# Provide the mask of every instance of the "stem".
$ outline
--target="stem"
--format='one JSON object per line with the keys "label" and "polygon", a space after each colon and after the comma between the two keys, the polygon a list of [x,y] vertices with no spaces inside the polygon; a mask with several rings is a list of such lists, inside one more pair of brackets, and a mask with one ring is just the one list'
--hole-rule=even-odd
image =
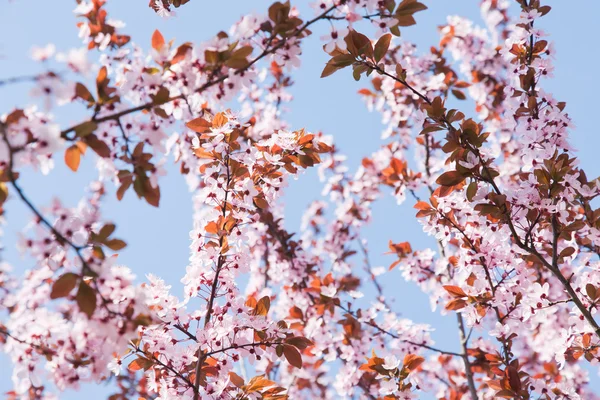
{"label": "stem", "polygon": [[389,309],[391,310],[391,308],[384,298],[383,292],[383,288],[381,284],[378,280],[376,276],[371,272],[372,268],[369,257],[368,251],[362,241],[358,236],[357,241],[362,252],[364,256],[364,270],[369,276],[374,285],[379,297],[379,301]]}
{"label": "stem", "polygon": [[[402,339],[397,335],[384,329],[373,321],[360,321],[354,312],[340,304],[336,306],[347,313],[353,316],[359,323],[368,325],[374,328],[378,331],[394,339],[397,339],[407,343],[443,354],[448,355],[462,357],[462,354],[443,350],[421,343],[414,342],[409,340]],[[287,240],[284,234],[278,231],[277,227],[270,218],[265,218],[265,222],[268,228],[268,231],[271,237],[278,242],[282,249],[287,248]],[[290,252],[281,252],[293,266],[294,260],[294,255]],[[314,301],[312,296],[309,297]]]}
{"label": "stem", "polygon": [[[471,395],[472,400],[478,400],[473,374],[468,354],[468,343],[470,336],[465,334],[465,329],[462,316],[459,312],[455,312],[456,315],[459,333],[459,337],[462,349],[462,354],[459,355],[462,358],[465,369],[469,391]],[[431,148],[429,144],[429,138],[426,134],[425,141],[426,150],[425,169],[428,180],[431,179],[431,175],[429,163]],[[439,239],[437,242],[441,257],[446,258],[446,253],[441,241]],[[483,265],[489,280],[490,285],[493,291],[494,287],[484,262]],[[447,267],[448,276],[451,277],[451,272],[449,263],[448,262]],[[431,195],[433,195],[434,189],[428,184],[428,188]],[[425,99],[430,104],[428,98],[423,95],[419,96]],[[498,309],[495,313],[499,316]],[[402,83],[409,87],[407,83]],[[415,90],[411,88],[414,92]]]}
{"label": "stem", "polygon": [[[219,254],[215,275],[213,279],[212,285],[207,307],[207,312],[204,321],[204,328],[206,328],[210,322],[213,312],[213,308],[218,286],[218,280],[221,269],[222,270],[225,260],[224,254]],[[203,353],[202,346],[199,346],[197,353],[197,358],[198,358],[195,370],[194,395],[194,400],[199,400],[199,390],[201,375],[201,369],[205,359],[208,357],[209,353]],[[226,215],[229,190],[231,182],[231,178],[229,164],[229,154],[227,154],[225,158],[226,162],[226,166],[227,180],[225,188],[226,188],[223,203],[221,207],[221,213],[224,218]],[[219,238],[219,248],[222,248],[224,243],[223,239],[224,235]]]}
{"label": "stem", "polygon": [[[271,48],[265,48],[262,53],[251,61],[244,67],[235,70],[236,75],[242,74],[251,68],[255,64],[266,56],[275,52],[283,47],[290,38],[297,37],[306,30],[313,24],[318,21],[325,18],[325,16],[339,6],[334,4],[318,16],[310,20],[297,29],[288,36],[282,38],[276,45]],[[153,101],[99,118],[93,118],[82,123],[92,121],[98,124],[111,120],[117,120],[126,115],[137,112],[150,109],[157,105]],[[224,74],[213,80],[210,80],[194,91],[194,93],[200,93],[209,88],[226,80],[230,74]],[[61,137],[68,139],[67,135],[75,130],[77,126],[81,125],[81,123],[61,131]],[[181,94],[173,97],[168,98],[165,102],[160,104],[161,105],[177,100],[186,100],[185,94]],[[271,38],[269,42],[273,40]]]}
{"label": "stem", "polygon": [[465,372],[468,384],[469,391],[471,396],[472,400],[478,400],[478,398],[473,375],[469,358],[468,357],[468,338],[466,337],[464,324],[463,319],[461,314],[457,312],[456,315],[459,328],[459,334],[461,345],[463,349],[463,353],[462,356],[465,367]]}
{"label": "stem", "polygon": [[18,76],[2,79],[0,79],[0,87],[6,85],[19,83],[26,82],[35,82],[45,77],[61,78],[59,77],[66,72],[60,72],[56,73],[51,71],[47,71],[49,72],[31,75],[24,75]]}
{"label": "stem", "polygon": [[[8,149],[9,155],[9,160],[8,167],[6,171],[9,181],[19,197],[36,217],[41,224],[46,226],[50,232],[54,235],[61,246],[66,246],[72,248],[81,262],[83,267],[82,274],[96,275],[88,262],[85,258],[82,253],[86,246],[80,246],[76,245],[59,232],[43,215],[27,197],[22,189],[17,182],[17,178],[13,172],[14,162],[14,154],[16,150],[10,143],[7,136],[6,125],[0,121],[0,134]],[[103,307],[111,316],[122,315],[113,311],[108,308],[109,301],[104,298],[99,289],[97,281],[93,279],[92,283],[95,285],[96,292],[100,298]]]}
{"label": "stem", "polygon": [[[184,382],[190,386],[192,386],[192,383],[184,376],[172,367],[166,364],[161,361],[155,356],[152,354],[147,353],[143,351],[143,350],[136,346],[134,346],[136,353],[143,354],[147,358],[150,354],[150,359],[164,368],[171,372],[177,377],[184,381]],[[195,392],[195,396],[197,394],[197,390],[198,389],[194,388]]]}
{"label": "stem", "polygon": [[[459,357],[464,357],[464,355],[455,352],[443,350],[432,346],[427,345],[423,343],[419,343],[409,340],[403,339],[399,336],[395,334],[384,329],[371,320],[364,323],[374,328],[380,332],[389,336],[393,338],[409,344],[427,349],[441,354]],[[357,316],[350,310],[344,306],[338,305],[338,307],[354,317],[358,321]]]}
{"label": "stem", "polygon": [[204,356],[206,357],[221,353],[229,350],[243,348],[247,347],[266,346],[270,346],[282,344],[285,342],[265,342],[261,341],[261,342],[248,343],[240,345],[233,345],[217,350],[205,353]]}
{"label": "stem", "polygon": [[[591,313],[583,304],[572,287],[569,281],[563,275],[558,267],[551,264],[539,253],[535,247],[524,244],[517,232],[506,205],[503,209],[506,222],[511,232],[511,235],[516,245],[520,248],[535,256],[561,283],[575,304],[586,320],[593,328],[596,334],[600,339],[600,327],[593,317]],[[402,79],[388,73],[377,65],[365,62],[368,67],[400,83],[428,104],[433,104],[426,96],[419,92]],[[485,174],[488,178],[484,181],[491,185],[495,193],[501,195],[502,193],[490,173],[489,168],[483,159],[479,150],[468,145],[468,149],[472,151],[478,158]],[[441,122],[445,124],[447,129],[451,131],[455,129],[445,116],[441,118]]]}

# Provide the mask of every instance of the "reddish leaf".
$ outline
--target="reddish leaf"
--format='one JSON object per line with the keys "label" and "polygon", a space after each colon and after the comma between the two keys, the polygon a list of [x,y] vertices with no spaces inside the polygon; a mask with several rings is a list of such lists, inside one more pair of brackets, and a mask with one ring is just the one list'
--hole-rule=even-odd
{"label": "reddish leaf", "polygon": [[106,245],[107,247],[114,251],[118,251],[126,247],[126,243],[122,240],[118,239],[112,239],[108,241],[107,240]]}
{"label": "reddish leaf", "polygon": [[286,339],[286,343],[292,345],[301,350],[303,350],[307,348],[308,347],[313,345],[313,342],[306,338],[301,336],[297,336]]}
{"label": "reddish leaf", "polygon": [[406,16],[411,15],[417,12],[422,11],[428,8],[423,4],[414,0],[403,0],[399,5],[396,11],[396,15],[401,16]]}
{"label": "reddish leaf", "polygon": [[169,97],[170,93],[169,91],[166,87],[162,86],[161,86],[155,95],[152,96],[153,102],[156,105],[160,105],[165,103],[169,101],[170,95]]}
{"label": "reddish leaf", "polygon": [[265,316],[267,315],[270,308],[270,300],[269,296],[264,296],[258,301],[253,314],[258,315]]}
{"label": "reddish leaf", "polygon": [[228,119],[223,112],[218,112],[214,117],[212,121],[212,127],[215,128],[220,128],[224,126],[228,121]]}
{"label": "reddish leaf", "polygon": [[392,36],[390,33],[383,35],[377,42],[374,49],[374,56],[377,63],[384,57],[387,52],[389,48]]}
{"label": "reddish leaf", "polygon": [[6,117],[5,122],[8,126],[9,125],[13,124],[19,121],[20,119],[25,117],[25,112],[21,109],[16,109],[13,111]]}
{"label": "reddish leaf", "polygon": [[116,225],[111,223],[106,223],[100,230],[97,235],[100,240],[103,241],[109,237],[115,230],[116,229]]}
{"label": "reddish leaf", "polygon": [[422,357],[417,355],[411,354],[407,354],[404,358],[403,362],[403,366],[409,370],[409,371],[413,371],[414,370],[426,360]]}
{"label": "reddish leaf", "polygon": [[267,209],[269,206],[268,202],[263,198],[261,197],[254,197],[254,203],[258,208],[263,209]]}
{"label": "reddish leaf", "polygon": [[337,71],[346,67],[352,64],[355,60],[354,56],[350,54],[342,54],[334,57],[329,60],[323,70],[320,77],[324,78],[331,75]]}
{"label": "reddish leaf", "polygon": [[466,301],[460,298],[452,300],[446,304],[445,309],[448,310],[458,310],[463,308],[467,305]]}
{"label": "reddish leaf", "polygon": [[229,376],[230,380],[236,387],[241,388],[243,387],[245,383],[243,378],[233,372],[229,372]]}
{"label": "reddish leaf", "polygon": [[209,132],[212,125],[207,121],[203,118],[197,118],[193,120],[186,123],[186,127],[198,133],[202,133]]}
{"label": "reddish leaf", "polygon": [[94,134],[88,134],[84,139],[86,144],[95,152],[101,157],[106,158],[110,157],[111,151],[107,144],[102,140],[101,140]]}
{"label": "reddish leaf", "polygon": [[283,353],[287,361],[293,366],[297,368],[302,368],[302,358],[300,353],[294,346],[285,344],[283,346]]}
{"label": "reddish leaf", "polygon": [[65,297],[69,295],[76,285],[79,278],[79,276],[73,273],[65,273],[55,281],[52,287],[50,298],[55,299]]}
{"label": "reddish leaf", "polygon": [[466,192],[466,196],[468,200],[468,201],[472,202],[474,197],[475,196],[477,192],[478,186],[476,181],[472,181],[468,186]]}
{"label": "reddish leaf", "polygon": [[426,202],[422,201],[418,201],[415,205],[414,208],[420,210],[428,210],[432,208],[430,204]]}
{"label": "reddish leaf", "polygon": [[73,172],[77,171],[80,164],[81,153],[79,147],[76,145],[72,145],[66,149],[64,158],[66,164]]}
{"label": "reddish leaf", "polygon": [[510,386],[513,391],[518,393],[521,389],[521,382],[517,369],[509,365],[506,369],[505,374],[509,381]]}
{"label": "reddish leaf", "polygon": [[456,286],[448,285],[446,285],[442,287],[454,297],[458,297],[460,298],[467,297],[467,295],[460,287]]}
{"label": "reddish leaf", "polygon": [[84,100],[88,102],[89,103],[94,103],[95,101],[94,97],[93,96],[89,90],[83,84],[78,82],[77,84],[76,82],[75,92],[75,96]]}
{"label": "reddish leaf", "polygon": [[130,177],[126,178],[121,181],[121,185],[118,189],[116,194],[119,201],[121,201],[125,193],[132,183],[132,179],[133,178]]}
{"label": "reddish leaf", "polygon": [[509,390],[504,389],[496,393],[495,393],[494,397],[510,399],[514,399],[515,397],[515,393]]}
{"label": "reddish leaf", "polygon": [[368,37],[364,35],[353,30],[352,29],[344,39],[346,43],[348,51],[354,56],[366,55],[368,57],[373,57],[373,50],[371,42]]}
{"label": "reddish leaf", "polygon": [[465,100],[466,98],[466,96],[463,91],[455,89],[452,89],[452,93],[457,99],[461,100]]}
{"label": "reddish leaf", "polygon": [[106,66],[102,66],[104,67],[101,67],[98,73],[96,80],[97,86],[102,86],[105,82],[107,79],[107,70]]}
{"label": "reddish leaf", "polygon": [[296,306],[294,306],[289,310],[290,318],[299,319],[303,319],[303,313],[301,309]]}
{"label": "reddish leaf", "polygon": [[146,180],[147,182],[144,194],[144,197],[147,203],[155,207],[159,207],[161,193],[160,191],[160,187],[155,187],[151,186],[150,181]]}
{"label": "reddish leaf", "polygon": [[567,247],[561,251],[559,255],[560,258],[568,257],[574,254],[575,252],[575,248],[571,247]]}
{"label": "reddish leaf", "polygon": [[76,300],[79,307],[80,311],[86,314],[90,318],[93,314],[96,308],[96,294],[92,288],[89,285],[82,281],[79,285],[78,291],[76,295]]}
{"label": "reddish leaf", "polygon": [[586,292],[586,293],[591,300],[594,301],[597,297],[598,295],[596,287],[592,284],[590,284],[588,283],[585,288]]}
{"label": "reddish leaf", "polygon": [[195,155],[199,158],[204,159],[214,159],[215,157],[216,156],[212,153],[214,152],[209,152],[204,149],[200,147],[198,148],[196,148],[193,150]]}
{"label": "reddish leaf", "polygon": [[152,361],[142,357],[139,357],[131,362],[128,366],[128,370],[132,372],[135,372],[141,370],[146,370],[153,366],[153,362]]}
{"label": "reddish leaf", "polygon": [[165,40],[162,34],[157,30],[155,30],[152,36],[151,45],[152,43],[152,48],[156,50],[156,51],[160,51],[164,45],[165,44]]}
{"label": "reddish leaf", "polygon": [[457,171],[448,171],[444,173],[436,180],[436,184],[437,183],[443,186],[452,186],[456,185],[460,183],[465,179],[464,176]]}
{"label": "reddish leaf", "polygon": [[181,61],[185,58],[187,54],[192,48],[191,44],[189,43],[184,43],[177,48],[176,53],[173,57],[171,61],[172,66],[173,65]]}
{"label": "reddish leaf", "polygon": [[85,122],[80,124],[75,127],[74,129],[77,137],[84,137],[94,132],[97,127],[97,123],[93,121],[87,121]]}

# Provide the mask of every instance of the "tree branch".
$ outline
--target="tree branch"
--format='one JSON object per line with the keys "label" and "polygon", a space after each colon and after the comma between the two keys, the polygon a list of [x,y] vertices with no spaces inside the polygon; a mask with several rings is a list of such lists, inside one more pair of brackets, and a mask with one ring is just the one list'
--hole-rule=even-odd
{"label": "tree branch", "polygon": [[[269,55],[284,47],[290,38],[297,37],[305,31],[314,23],[322,19],[329,13],[339,6],[334,4],[318,16],[308,21],[298,28],[290,35],[282,38],[276,45],[271,48],[265,48],[263,52],[243,67],[235,70],[235,75],[240,75],[248,70],[259,61]],[[147,110],[157,106],[153,101],[144,104],[98,118],[93,118],[65,129],[61,133],[62,137],[68,139],[68,134],[75,131],[75,128],[85,122],[94,122],[98,124],[111,120],[117,120],[126,115],[140,111]],[[222,74],[218,77],[210,80],[194,91],[194,93],[200,93],[207,89],[224,81],[229,77],[229,74]],[[169,97],[162,105],[177,100],[182,100],[187,101],[185,94],[181,94],[173,97]]]}

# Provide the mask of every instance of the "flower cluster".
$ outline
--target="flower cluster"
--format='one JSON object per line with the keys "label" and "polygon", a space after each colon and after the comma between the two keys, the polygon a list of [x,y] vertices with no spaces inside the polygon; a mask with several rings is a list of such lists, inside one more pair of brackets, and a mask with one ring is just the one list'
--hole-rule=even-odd
{"label": "flower cluster", "polygon": [[[264,15],[250,14],[204,43],[174,43],[157,30],[141,46],[122,33],[125,23],[108,18],[106,0],[78,0],[75,12],[84,48],[58,52],[53,44],[32,50],[32,58],[47,69],[39,74],[1,82],[30,80],[32,104],[0,115],[0,211],[21,200],[34,218],[20,234],[17,247],[33,265],[25,271],[0,262],[0,347],[12,360],[12,398],[56,399],[56,391],[79,389],[81,383],[115,382],[112,399],[299,399],[328,398],[413,399],[428,393],[440,398],[592,399],[590,369],[600,361],[600,326],[596,320],[600,299],[600,212],[593,206],[600,189],[578,165],[568,138],[573,125],[565,105],[541,88],[553,71],[554,47],[537,21],[551,10],[538,0],[516,1],[516,13],[507,0],[482,0],[483,28],[455,15],[439,28],[440,42],[424,53],[398,36],[426,6],[417,0],[322,0],[310,2],[315,16],[305,20],[289,2],[274,2]],[[295,70],[302,66],[302,47],[319,23],[327,28],[319,35],[330,58],[321,73],[323,78],[350,67],[355,81],[367,77],[371,86],[358,90],[369,110],[380,113],[385,127],[380,148],[363,158],[355,172],[330,135],[291,129],[283,117],[290,101]],[[159,208],[168,162],[174,162],[187,183],[194,204],[189,263],[181,275],[181,293],[152,273],[138,280],[116,257],[128,244],[118,236],[117,225],[102,218],[105,196],[122,198],[130,193]],[[372,265],[365,227],[372,221],[376,202],[389,192],[399,205],[412,202],[424,233],[433,237],[436,248],[417,248],[410,241],[389,240],[390,268]],[[96,174],[80,202],[72,208],[55,198],[48,208],[39,208],[22,187],[23,171],[50,172],[59,154],[69,169],[77,173],[84,157],[94,158]],[[417,285],[428,297],[432,310],[454,320],[460,341],[455,351],[439,348],[430,336],[434,327],[401,317],[396,294],[382,281],[394,273]],[[289,181],[315,166],[324,190],[306,209],[298,235],[288,230],[281,198]],[[151,0],[149,6],[163,18],[188,10],[189,0]],[[55,117],[68,102],[87,110],[71,127],[60,127]],[[462,101],[469,98],[474,106],[471,114]],[[375,32],[372,39],[359,30]]]}

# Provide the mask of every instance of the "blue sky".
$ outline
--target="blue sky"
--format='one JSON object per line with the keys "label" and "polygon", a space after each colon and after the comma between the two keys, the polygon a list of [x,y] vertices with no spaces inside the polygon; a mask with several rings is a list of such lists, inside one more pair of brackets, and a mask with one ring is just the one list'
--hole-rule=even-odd
{"label": "blue sky", "polygon": [[[314,27],[315,34],[304,43],[301,69],[294,72],[293,101],[285,117],[295,129],[301,128],[333,135],[338,146],[348,156],[351,169],[359,165],[361,159],[377,149],[382,128],[379,113],[369,113],[356,91],[367,85],[366,81],[354,82],[349,71],[342,71],[326,79],[318,78],[327,58],[318,39],[328,28],[328,22]],[[600,13],[600,2],[579,3],[555,0],[547,2],[553,7],[552,13],[542,19],[540,26],[550,33],[557,50],[555,77],[543,86],[560,100],[564,100],[577,128],[572,133],[572,141],[589,178],[600,176],[600,167],[596,154],[600,141],[595,123],[596,110],[592,96],[600,89],[595,66],[599,59],[594,49],[595,39],[591,29]],[[161,181],[161,208],[154,209],[130,193],[120,203],[110,194],[103,208],[105,219],[117,222],[117,235],[128,242],[128,247],[119,256],[120,261],[133,269],[141,281],[146,273],[156,273],[177,288],[188,261],[189,232],[192,226],[190,197],[183,179],[174,168],[170,168],[169,176]],[[54,1],[15,0],[2,2],[0,6],[0,79],[41,72],[40,66],[29,59],[29,50],[34,45],[41,46],[51,42],[61,51],[80,46],[73,13],[74,1]],[[148,49],[153,29],[159,29],[167,40],[174,38],[178,42],[207,40],[220,30],[226,30],[242,15],[250,11],[265,12],[270,2],[264,0],[192,1],[180,10],[176,18],[162,20],[146,7],[147,1],[113,1],[107,5],[110,16],[127,22],[124,30],[134,41]],[[414,248],[433,246],[432,240],[422,233],[420,225],[416,222],[410,200],[400,208],[390,195],[375,204],[372,224],[365,229],[364,236],[369,240],[372,265],[390,265],[392,258],[383,255],[390,239],[396,242],[410,240]],[[33,173],[23,173],[22,187],[37,206],[46,206],[53,197],[59,196],[67,205],[74,205],[84,194],[83,189],[94,174],[92,156],[86,156],[78,173],[74,174],[63,165],[62,155],[57,155],[57,168],[46,177]],[[457,350],[458,340],[454,316],[443,317],[430,311],[428,298],[413,285],[404,283],[399,274],[389,274],[384,284],[389,297],[396,297],[396,309],[405,317],[420,323],[429,323],[438,329],[433,335],[439,348]],[[414,42],[423,50],[439,40],[436,27],[445,23],[446,16],[452,14],[464,16],[479,21],[478,0],[449,1],[431,0],[425,2],[430,9],[417,15],[418,26],[402,30],[402,38]],[[313,170],[290,183],[285,199],[287,226],[292,232],[298,229],[302,213],[310,201],[320,198],[321,187]],[[3,258],[10,262],[19,274],[31,266],[31,260],[21,257],[15,249],[17,234],[30,219],[30,213],[14,198],[7,205]],[[28,103],[29,84],[0,87],[0,114]],[[69,107],[57,113],[57,119],[64,127],[81,118],[81,109]],[[86,386],[84,393],[100,399],[107,390]],[[293,1],[307,18],[313,15],[307,1]],[[10,377],[5,373],[0,376],[0,393],[10,390]],[[81,398],[70,392],[60,398]],[[0,365],[6,365],[7,359],[1,355]]]}

